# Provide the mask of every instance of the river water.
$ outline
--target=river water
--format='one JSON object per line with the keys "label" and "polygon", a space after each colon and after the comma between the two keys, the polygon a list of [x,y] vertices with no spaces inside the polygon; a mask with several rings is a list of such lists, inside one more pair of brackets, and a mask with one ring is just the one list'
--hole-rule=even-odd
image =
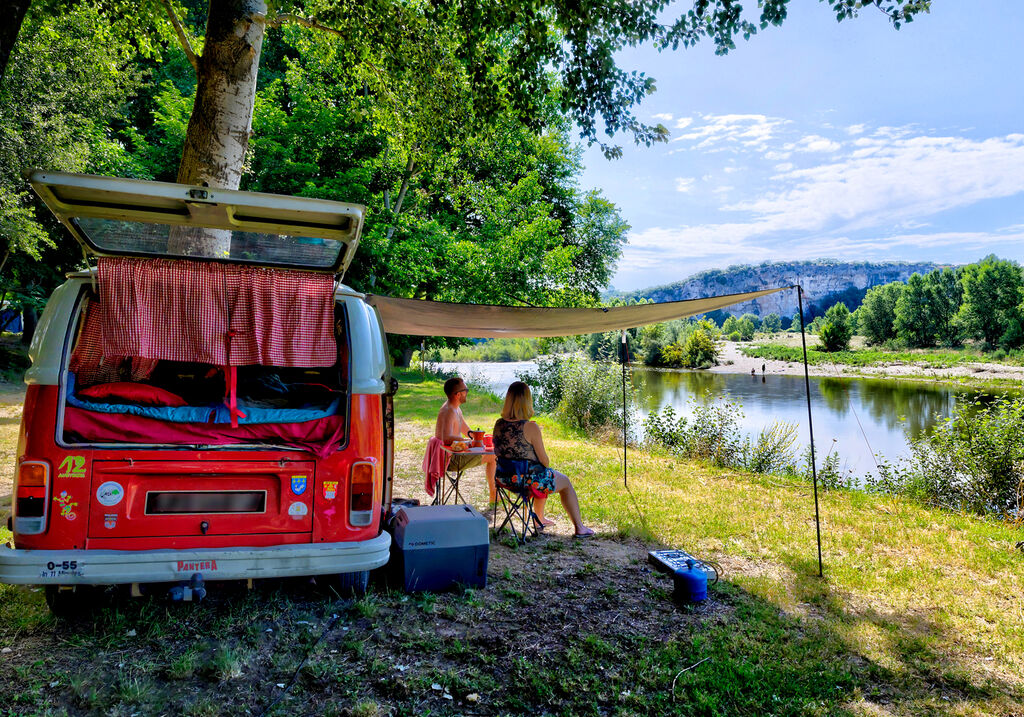
{"label": "river water", "polygon": [[[949,417],[960,402],[969,402],[989,396],[983,390],[930,383],[881,379],[812,377],[810,381],[812,417],[819,462],[830,452],[838,453],[842,470],[860,476],[873,472],[879,455],[891,461],[907,454],[907,435],[919,435]],[[743,416],[739,426],[750,436],[778,420],[797,425],[801,451],[808,443],[808,415],[803,376],[730,374],[683,370],[662,370],[638,368],[633,371],[633,382],[638,394],[637,412],[641,418],[666,406],[672,406],[678,415],[689,415],[695,402],[725,397],[740,404]],[[450,363],[434,364],[443,369],[456,372],[472,383],[486,386],[501,396],[520,374],[536,367],[533,362],[507,363]],[[472,399],[464,411],[472,422]]]}

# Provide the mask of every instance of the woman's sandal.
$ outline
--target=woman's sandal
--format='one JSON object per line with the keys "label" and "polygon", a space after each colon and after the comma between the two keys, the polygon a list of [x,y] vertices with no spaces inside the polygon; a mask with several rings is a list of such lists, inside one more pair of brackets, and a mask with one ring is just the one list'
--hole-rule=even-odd
{"label": "woman's sandal", "polygon": [[591,528],[585,527],[583,532],[578,532],[574,533],[574,538],[589,538],[595,536],[596,532]]}

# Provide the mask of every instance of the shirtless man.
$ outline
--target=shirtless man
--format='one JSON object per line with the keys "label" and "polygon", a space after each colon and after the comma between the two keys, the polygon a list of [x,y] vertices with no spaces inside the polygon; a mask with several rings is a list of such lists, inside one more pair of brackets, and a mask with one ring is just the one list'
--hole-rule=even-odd
{"label": "shirtless man", "polygon": [[[455,377],[447,380],[444,385],[444,389],[447,399],[440,409],[435,427],[435,436],[449,446],[455,440],[468,440],[467,436],[470,429],[462,414],[461,407],[467,400],[468,394],[468,388],[461,378]],[[494,504],[497,498],[495,484],[496,460],[494,455],[485,455],[481,457],[484,464],[489,493],[489,503]]]}

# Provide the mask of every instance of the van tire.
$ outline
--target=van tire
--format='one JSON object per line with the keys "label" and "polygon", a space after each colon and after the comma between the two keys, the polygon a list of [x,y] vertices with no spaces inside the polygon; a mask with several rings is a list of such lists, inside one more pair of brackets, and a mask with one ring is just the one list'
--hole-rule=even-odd
{"label": "van tire", "polygon": [[346,599],[356,597],[361,597],[366,594],[369,578],[369,571],[356,571],[358,572],[342,573],[335,575],[331,586],[341,597]]}
{"label": "van tire", "polygon": [[70,619],[80,617],[90,611],[94,604],[95,590],[92,586],[76,586],[69,590],[62,590],[56,585],[46,585],[44,591],[45,601],[52,614],[57,617]]}

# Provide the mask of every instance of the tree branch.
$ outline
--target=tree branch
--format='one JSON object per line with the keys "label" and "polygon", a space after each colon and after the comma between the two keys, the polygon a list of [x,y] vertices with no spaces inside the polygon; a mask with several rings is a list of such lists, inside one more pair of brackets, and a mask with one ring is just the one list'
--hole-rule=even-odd
{"label": "tree branch", "polygon": [[264,22],[267,26],[278,27],[288,23],[301,25],[301,26],[322,31],[344,38],[347,36],[337,29],[324,25],[312,18],[308,18],[290,13],[281,13],[265,19]]}
{"label": "tree branch", "polygon": [[[409,159],[406,169],[405,174],[396,202],[394,212],[396,216],[400,213],[404,199],[408,190],[411,178],[414,174],[415,162],[415,156],[411,153]],[[389,241],[395,232],[395,226],[393,225],[388,228],[386,236]]]}
{"label": "tree branch", "polygon": [[163,0],[163,4],[176,33],[180,44],[191,66],[198,74],[198,57],[194,51],[186,33],[169,0]]}

